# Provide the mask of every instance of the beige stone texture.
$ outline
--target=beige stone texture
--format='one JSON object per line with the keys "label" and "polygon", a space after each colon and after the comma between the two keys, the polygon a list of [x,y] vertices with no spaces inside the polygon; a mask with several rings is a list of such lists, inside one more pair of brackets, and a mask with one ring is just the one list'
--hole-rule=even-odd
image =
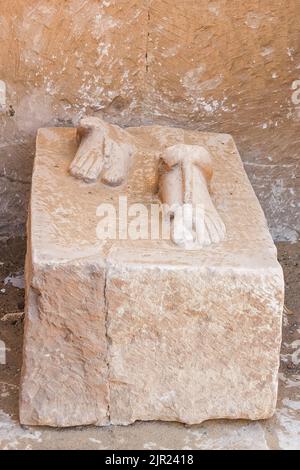
{"label": "beige stone texture", "polygon": [[299,129],[300,107],[299,93],[300,33],[299,25],[300,5],[298,0],[231,1],[221,0],[0,0],[0,78],[6,85],[6,111],[0,113],[0,236],[14,233],[22,228],[26,219],[26,203],[29,193],[35,134],[39,127],[77,124],[81,116],[102,114],[110,121],[121,125],[166,124],[204,131],[231,133],[237,143],[248,174],[265,212],[274,237],[278,240],[297,240],[300,231],[299,202]]}
{"label": "beige stone texture", "polygon": [[[77,150],[76,129],[41,129],[38,134],[31,201],[27,263],[27,304],[25,322],[24,359],[21,384],[20,415],[22,424],[61,426],[89,424],[128,424],[137,420],[172,420],[191,424],[214,418],[235,418],[262,419],[270,417],[274,412],[276,403],[283,300],[283,275],[276,258],[276,249],[267,228],[265,218],[246,175],[231,135],[202,133],[173,128],[153,126],[127,129],[137,143],[137,150],[127,184],[116,188],[105,186],[100,181],[89,185],[69,175],[69,166]],[[128,195],[129,202],[159,202],[157,164],[162,150],[176,144],[200,145],[208,149],[212,157],[214,172],[211,184],[211,197],[226,227],[226,240],[195,251],[184,250],[167,240],[98,240],[96,233],[99,218],[95,211],[102,202],[117,204],[120,195]]]}
{"label": "beige stone texture", "polygon": [[[185,144],[177,144],[167,148],[163,153],[161,160],[161,167],[159,179],[159,192],[162,202],[168,206],[167,212],[172,215],[173,219],[171,223],[172,227],[172,238],[175,243],[181,247],[189,249],[194,248],[198,249],[206,245],[220,242],[225,238],[226,228],[213,203],[210,194],[210,182],[213,174],[212,161],[211,157],[207,149],[202,146]],[[190,217],[185,217],[183,212],[184,208],[190,212]],[[201,215],[197,213],[197,209],[201,211]]]}

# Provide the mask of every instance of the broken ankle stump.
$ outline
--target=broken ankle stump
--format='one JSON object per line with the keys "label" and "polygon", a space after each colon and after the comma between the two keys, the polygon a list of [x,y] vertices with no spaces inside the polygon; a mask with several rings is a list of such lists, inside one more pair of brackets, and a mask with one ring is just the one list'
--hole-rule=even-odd
{"label": "broken ankle stump", "polygon": [[[28,228],[28,247],[26,263],[26,307],[24,349],[20,401],[20,418],[22,424],[58,426],[128,424],[138,420],[163,420],[194,424],[209,419],[221,418],[257,420],[272,417],[276,404],[284,287],[283,276],[262,210],[247,177],[232,137],[228,135],[203,133],[159,126],[123,129],[89,117],[81,123],[80,131],[68,128],[41,129],[38,133]],[[165,232],[153,222],[155,217],[162,224],[166,221]]]}

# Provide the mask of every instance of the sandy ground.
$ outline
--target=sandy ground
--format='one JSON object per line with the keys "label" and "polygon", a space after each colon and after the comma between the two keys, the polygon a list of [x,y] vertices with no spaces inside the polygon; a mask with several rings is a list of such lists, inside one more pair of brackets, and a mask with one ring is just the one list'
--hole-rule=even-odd
{"label": "sandy ground", "polygon": [[168,449],[300,449],[300,244],[278,244],[279,259],[285,272],[286,288],[286,304],[284,317],[278,404],[275,416],[271,420],[257,422],[237,421],[209,421],[196,426],[186,426],[174,423],[150,422],[139,422],[127,427],[111,427],[99,428],[95,427],[60,429],[21,427],[18,422],[18,388],[22,355],[23,313],[24,306],[23,271],[25,244],[22,239],[14,239],[0,246],[0,340],[5,341],[7,356],[6,365],[0,365],[0,449]]}

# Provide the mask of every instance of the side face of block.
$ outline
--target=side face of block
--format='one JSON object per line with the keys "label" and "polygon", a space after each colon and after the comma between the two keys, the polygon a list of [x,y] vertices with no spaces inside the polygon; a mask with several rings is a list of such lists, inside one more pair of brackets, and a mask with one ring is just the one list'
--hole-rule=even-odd
{"label": "side face of block", "polygon": [[153,268],[137,268],[129,269],[119,266],[110,269],[107,286],[109,351],[110,373],[110,415],[112,424],[126,424],[139,420],[167,420],[195,424],[207,419],[224,418],[265,419],[274,413],[277,395],[277,378],[281,337],[282,285],[283,281],[280,269],[261,272],[250,271],[237,274],[231,270],[194,270],[190,269],[173,271]]}
{"label": "side face of block", "polygon": [[108,423],[108,396],[105,318],[104,291],[104,273],[90,263],[73,265],[49,266],[34,265],[29,271],[30,258],[28,253],[27,266],[27,276],[31,275],[31,279],[27,279],[27,309],[25,322],[24,353],[20,402],[20,419],[23,424],[33,425],[70,426],[81,424],[91,424],[102,425]]}
{"label": "side face of block", "polygon": [[[214,418],[263,419],[273,415],[276,402],[284,286],[281,268],[276,259],[276,250],[267,228],[264,216],[247,177],[232,138],[227,135],[202,133],[155,126],[129,129],[139,148],[126,185],[119,188],[109,188],[101,183],[89,185],[69,176],[68,169],[76,151],[76,133],[74,129],[44,129],[39,131],[32,190],[26,275],[27,304],[20,404],[20,419],[23,424],[59,426],[125,424],[140,420],[173,420],[191,424]],[[181,144],[202,145],[209,150],[213,158],[214,174],[211,186],[212,199],[226,226],[226,237],[224,241],[196,251],[183,250],[167,240],[99,240],[96,231],[98,221],[97,210],[100,203],[107,202],[117,205],[119,196],[128,195],[128,203],[157,200],[157,162],[160,154],[169,145]]]}

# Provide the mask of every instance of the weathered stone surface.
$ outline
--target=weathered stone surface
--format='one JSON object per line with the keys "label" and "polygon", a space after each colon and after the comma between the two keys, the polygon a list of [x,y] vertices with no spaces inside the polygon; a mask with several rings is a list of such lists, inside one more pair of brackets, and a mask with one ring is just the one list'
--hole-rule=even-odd
{"label": "weathered stone surface", "polygon": [[[66,426],[78,424],[127,424],[137,420],[176,420],[188,423],[198,423],[209,418],[267,418],[273,414],[276,402],[283,299],[283,279],[275,248],[267,228],[264,216],[245,173],[233,140],[229,135],[200,133],[156,126],[128,129],[137,142],[138,149],[126,186],[111,188],[98,182],[90,185],[69,176],[68,169],[76,150],[76,134],[74,129],[41,129],[38,135],[31,204],[27,264],[27,304],[20,413],[22,423]],[[204,145],[213,157],[212,199],[226,227],[225,241],[194,251],[186,251],[168,241],[130,240],[102,241],[95,236],[98,220],[96,210],[100,203],[109,202],[116,204],[120,195],[128,195],[130,202],[157,202],[157,161],[163,149],[179,143]]]}
{"label": "weathered stone surface", "polygon": [[[71,426],[81,424],[107,424],[108,385],[106,381],[107,373],[104,304],[104,272],[102,267],[92,260],[81,263],[66,263],[61,266],[37,263],[33,260],[34,274],[28,272],[27,309],[25,336],[23,380],[26,382],[21,391],[21,399],[20,418],[22,423],[58,426]],[[27,261],[30,263],[30,254]]]}
{"label": "weathered stone surface", "polygon": [[[0,79],[6,84],[6,111],[0,114],[0,172],[24,181],[26,171],[31,169],[31,155],[35,152],[32,138],[38,128],[53,125],[72,125],[82,116],[101,113],[110,120],[122,125],[165,124],[201,130],[230,133],[234,135],[254,188],[266,213],[274,237],[278,240],[298,240],[300,231],[299,202],[300,193],[299,136],[300,103],[299,96],[300,31],[299,26],[300,3],[296,1],[269,0],[248,2],[217,0],[69,0],[65,2],[42,0],[0,0],[0,36],[1,44]],[[0,222],[0,234],[14,234],[16,230],[14,219],[23,225],[26,218],[27,185],[22,185],[17,189],[21,202],[10,204],[16,190],[12,181],[0,179],[0,212],[5,216]],[[24,141],[30,146],[26,159],[23,151]],[[11,144],[15,146],[14,157],[9,156]],[[18,164],[16,175],[14,170],[16,160]]]}
{"label": "weathered stone surface", "polygon": [[281,279],[275,269],[235,272],[235,268],[209,267],[183,267],[176,269],[149,266],[142,269],[136,266],[125,267],[119,266],[109,270],[107,294],[109,301],[109,312],[108,335],[111,340],[110,353],[110,413],[112,424],[125,424],[138,420],[167,420],[195,424],[207,419],[224,418],[262,419],[270,417],[275,410],[277,391],[277,374],[280,339],[280,323]]}

